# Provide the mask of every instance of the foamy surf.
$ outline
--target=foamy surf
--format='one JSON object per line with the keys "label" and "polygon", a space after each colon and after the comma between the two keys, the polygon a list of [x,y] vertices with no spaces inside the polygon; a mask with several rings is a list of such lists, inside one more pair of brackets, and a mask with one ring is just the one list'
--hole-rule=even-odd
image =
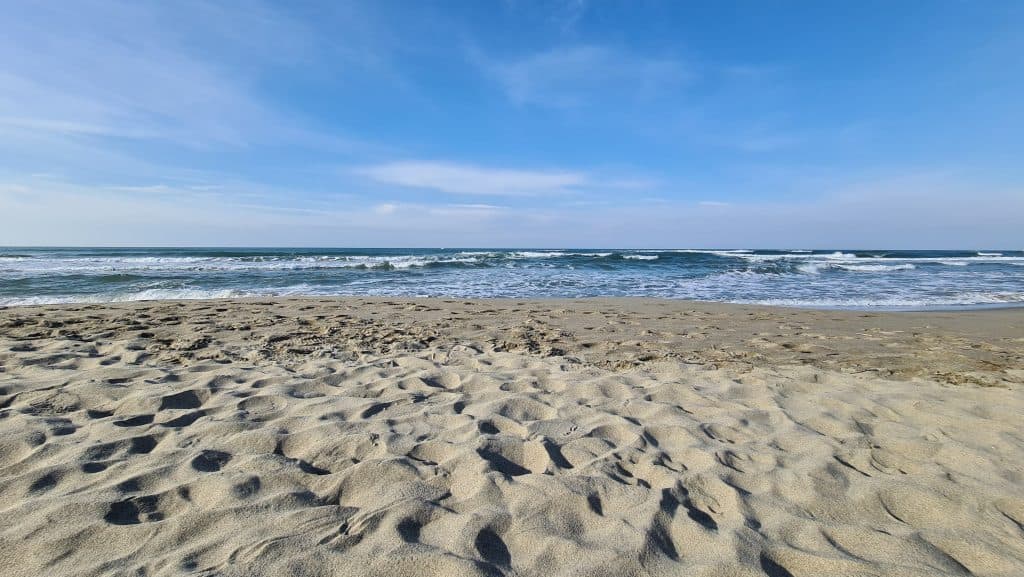
{"label": "foamy surf", "polygon": [[360,295],[470,297],[569,297],[614,296],[674,298],[713,301],[866,308],[1017,305],[1024,290],[1024,252],[1003,250],[965,251],[914,251],[702,249],[99,249],[16,249],[0,249],[0,306],[82,302],[86,303],[140,300],[225,298],[247,296],[327,296]]}

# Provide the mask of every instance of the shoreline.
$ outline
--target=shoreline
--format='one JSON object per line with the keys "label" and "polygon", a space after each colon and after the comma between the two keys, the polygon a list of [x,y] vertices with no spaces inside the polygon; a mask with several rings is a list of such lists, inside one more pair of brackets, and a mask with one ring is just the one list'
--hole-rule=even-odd
{"label": "shoreline", "polygon": [[204,298],[169,298],[108,300],[96,301],[88,300],[18,304],[0,304],[0,310],[35,307],[112,306],[140,303],[158,304],[163,303],[190,303],[243,302],[259,300],[289,301],[294,300],[329,301],[361,300],[372,301],[377,300],[487,302],[503,303],[508,302],[526,302],[545,303],[601,301],[639,301],[675,303],[683,305],[705,305],[729,307],[759,307],[784,310],[859,312],[874,313],[931,313],[1014,310],[1024,308],[1024,302],[982,303],[955,305],[913,306],[862,306],[794,305],[752,302],[701,300],[651,296],[621,296],[615,295],[575,297],[515,297],[511,296],[491,297],[378,295],[343,294],[333,295],[317,295],[309,294],[279,295],[269,294]]}

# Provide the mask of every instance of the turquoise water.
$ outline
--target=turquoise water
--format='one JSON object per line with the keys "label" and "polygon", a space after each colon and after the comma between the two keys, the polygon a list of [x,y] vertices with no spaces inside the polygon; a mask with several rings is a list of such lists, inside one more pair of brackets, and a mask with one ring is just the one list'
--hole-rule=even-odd
{"label": "turquoise water", "polygon": [[768,250],[397,249],[53,248],[0,248],[0,305],[294,295],[360,295],[541,298],[546,297],[641,296],[799,306],[859,308],[943,308],[969,306],[1024,306],[1024,251],[987,250],[944,251]]}

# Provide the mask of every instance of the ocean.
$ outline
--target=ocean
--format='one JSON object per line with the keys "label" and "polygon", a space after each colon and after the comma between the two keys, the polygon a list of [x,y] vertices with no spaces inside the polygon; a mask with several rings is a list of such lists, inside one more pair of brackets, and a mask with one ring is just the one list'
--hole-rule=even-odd
{"label": "ocean", "polygon": [[920,309],[1007,306],[1024,306],[1024,251],[970,250],[965,251],[676,249],[670,250],[492,249],[72,248],[0,248],[0,305],[269,296],[317,296],[358,295],[531,298],[617,296],[653,297],[827,308],[884,309]]}

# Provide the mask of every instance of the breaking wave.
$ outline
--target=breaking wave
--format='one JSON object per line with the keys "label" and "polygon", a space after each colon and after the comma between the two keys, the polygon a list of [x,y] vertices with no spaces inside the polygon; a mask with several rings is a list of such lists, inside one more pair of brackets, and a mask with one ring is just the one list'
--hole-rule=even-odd
{"label": "breaking wave", "polygon": [[543,298],[547,297],[638,296],[826,307],[916,307],[1018,305],[1024,292],[1024,252],[1005,250],[938,251],[694,249],[195,249],[21,249],[0,249],[0,306],[54,303],[308,295],[361,295]]}

